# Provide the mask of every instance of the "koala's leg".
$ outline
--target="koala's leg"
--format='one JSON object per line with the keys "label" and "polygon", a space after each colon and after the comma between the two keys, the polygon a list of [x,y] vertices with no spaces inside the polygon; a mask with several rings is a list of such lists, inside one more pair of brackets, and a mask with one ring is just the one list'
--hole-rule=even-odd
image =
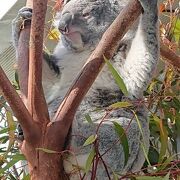
{"label": "koala's leg", "polygon": [[[109,173],[112,175],[112,170],[123,175],[124,174],[139,171],[142,167],[144,163],[145,159],[145,155],[143,151],[143,147],[144,148],[146,152],[146,154],[149,148],[149,127],[148,122],[146,118],[142,116],[139,116],[140,126],[141,124],[142,133],[139,126],[135,118],[128,117],[110,118],[108,123],[101,126],[99,133],[99,146],[100,154],[104,154],[103,159],[109,169]],[[112,121],[118,122],[123,128],[126,134],[127,139],[128,141],[129,153],[128,160],[125,166],[124,167],[125,160],[124,151],[125,151],[122,146],[120,139],[118,142],[118,137],[116,132],[115,131],[113,123],[111,124]],[[105,169],[102,164],[103,163],[99,163],[97,174],[97,177],[106,177],[107,175]],[[106,154],[103,153],[106,152]]]}
{"label": "koala's leg", "polygon": [[[145,159],[145,155],[142,148],[143,147],[147,152],[149,148],[149,125],[146,114],[144,111],[138,113],[138,117],[141,130],[133,113],[127,110],[114,110],[109,117],[100,125],[101,119],[104,115],[104,111],[98,111],[96,115],[96,113],[89,113],[93,121],[93,124],[89,124],[84,120],[84,116],[79,112],[81,114],[77,114],[76,118],[73,123],[72,130],[72,137],[70,146],[76,155],[76,157],[71,155],[64,159],[64,168],[67,174],[69,174],[71,178],[69,179],[78,179],[79,173],[78,166],[85,167],[86,162],[89,154],[92,148],[91,146],[82,146],[88,137],[95,133],[99,125],[98,136],[98,148],[100,155],[102,155],[103,160],[107,167],[109,173],[112,178],[113,176],[112,171],[123,174],[139,171],[143,165]],[[119,123],[123,128],[126,133],[126,136],[128,140],[129,153],[128,160],[125,166],[124,165],[125,161],[124,152],[121,142],[114,128],[113,121]],[[97,171],[96,175],[97,179],[108,179],[107,173],[105,168],[101,160],[98,161]],[[90,179],[92,173],[89,173],[86,178]]]}
{"label": "koala's leg", "polygon": [[[59,85],[56,84],[59,83],[60,79],[60,69],[58,65],[56,63],[57,60],[56,59],[53,55],[48,54],[45,52],[43,52],[43,70],[42,74],[43,80],[43,85],[45,93],[45,96],[48,103],[53,100],[54,97],[52,91],[53,90],[58,89],[54,87]],[[20,9],[17,16],[12,22],[12,36],[13,44],[17,52],[19,38],[20,32],[24,27],[24,26],[32,24],[31,23],[32,13],[32,9],[30,8],[24,7]]]}
{"label": "koala's leg", "polygon": [[32,9],[30,8],[25,7],[21,8],[18,12],[17,16],[12,22],[12,36],[13,44],[16,50],[17,50],[19,38],[20,32],[22,28],[23,30],[24,25],[25,27],[26,25],[31,23],[32,13]]}
{"label": "koala's leg", "polygon": [[132,42],[130,49],[124,64],[119,71],[125,83],[131,98],[141,98],[143,95],[143,91],[146,89],[149,82],[152,77],[153,71],[155,70],[159,56],[158,29],[158,17],[157,0],[139,0],[143,8],[143,12],[141,15],[137,31],[135,37]]}

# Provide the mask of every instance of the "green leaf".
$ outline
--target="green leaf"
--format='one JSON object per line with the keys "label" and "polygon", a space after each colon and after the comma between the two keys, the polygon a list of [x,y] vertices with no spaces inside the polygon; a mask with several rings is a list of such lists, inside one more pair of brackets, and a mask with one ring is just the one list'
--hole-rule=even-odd
{"label": "green leaf", "polygon": [[136,180],[169,180],[169,174],[170,176],[169,172],[167,175],[163,177],[157,176],[142,176],[136,177]]}
{"label": "green leaf", "polygon": [[159,172],[166,168],[170,163],[176,156],[177,155],[173,155],[173,156],[168,157],[161,165],[157,167],[157,172]]}
{"label": "green leaf", "polygon": [[8,162],[5,167],[0,169],[0,174],[4,174],[6,170],[7,170],[11,167],[18,162],[18,160],[14,161],[16,160],[11,160],[13,161]]}
{"label": "green leaf", "polygon": [[0,130],[0,134],[3,134],[8,132],[9,130],[9,128],[2,128],[4,129]]}
{"label": "green leaf", "polygon": [[28,173],[27,176],[24,172],[23,179],[24,180],[30,180],[30,175]]}
{"label": "green leaf", "polygon": [[128,142],[125,131],[124,130],[121,125],[116,122],[113,122],[115,130],[118,135],[122,145],[124,153],[125,160],[124,162],[124,166],[126,165],[129,157],[129,149]]}
{"label": "green leaf", "polygon": [[116,103],[115,103],[111,105],[110,104],[110,108],[124,108],[132,106],[132,104],[128,102],[118,102]]}
{"label": "green leaf", "polygon": [[0,142],[1,144],[5,144],[9,139],[9,136],[3,136],[1,137],[0,138]]}
{"label": "green leaf", "polygon": [[10,168],[19,161],[21,160],[25,160],[24,155],[20,154],[15,154],[17,155],[12,156],[12,160],[8,162],[7,162],[6,166],[0,169],[0,174],[2,174],[7,170]]}
{"label": "green leaf", "polygon": [[144,141],[144,136],[142,128],[141,123],[137,115],[134,111],[131,112],[133,112],[135,117],[140,131],[142,138],[142,142],[140,142],[141,144],[142,149],[146,160],[149,165],[150,166],[151,166],[148,156],[148,150],[146,146],[145,139]]}
{"label": "green leaf", "polygon": [[153,79],[148,88],[149,93],[152,93],[155,86],[158,82],[155,78],[154,81]]}
{"label": "green leaf", "polygon": [[163,180],[163,177],[151,176],[140,176],[135,178],[137,179],[135,180]]}
{"label": "green leaf", "polygon": [[153,115],[154,121],[156,122],[157,126],[159,129],[160,133],[160,137],[161,145],[159,157],[159,162],[160,164],[163,160],[165,155],[166,155],[166,151],[168,147],[168,135],[167,130],[163,124],[163,121],[160,119],[154,114]]}
{"label": "green leaf", "polygon": [[12,155],[14,156],[10,155],[8,157],[13,159],[11,160],[20,161],[26,160],[25,156],[22,154],[15,154],[17,155]]}
{"label": "green leaf", "polygon": [[97,138],[97,135],[92,135],[89,137],[88,138],[83,145],[84,146],[90,145],[91,143],[92,145],[93,141],[94,143]]}
{"label": "green leaf", "polygon": [[48,149],[44,148],[36,148],[36,149],[44,152],[50,154],[55,154],[59,153],[59,152]]}
{"label": "green leaf", "polygon": [[89,114],[86,114],[85,117],[87,121],[89,124],[93,124],[93,122]]}
{"label": "green leaf", "polygon": [[126,96],[128,96],[128,92],[126,87],[124,83],[122,78],[120,76],[117,71],[113,66],[107,59],[103,54],[103,56],[105,61],[111,73],[120,89],[124,94]]}
{"label": "green leaf", "polygon": [[19,161],[22,160],[26,160],[25,156],[22,154],[15,154],[17,155],[9,156],[10,157],[14,160],[17,161],[15,160]]}
{"label": "green leaf", "polygon": [[113,180],[118,180],[119,178],[117,174],[112,170],[113,176]]}
{"label": "green leaf", "polygon": [[178,110],[180,110],[180,100],[175,97],[174,96],[173,101],[174,107]]}
{"label": "green leaf", "polygon": [[178,17],[178,16],[175,18],[174,19],[172,27],[172,32],[176,42],[178,45],[178,43],[180,39],[180,19]]}
{"label": "green leaf", "polygon": [[94,149],[92,149],[87,159],[85,167],[85,173],[88,173],[91,167],[91,165],[93,161],[95,154],[96,154]]}
{"label": "green leaf", "polygon": [[9,142],[8,147],[6,154],[8,154],[15,141],[15,133],[16,125],[11,112],[10,111],[6,111],[6,117],[8,125]]}

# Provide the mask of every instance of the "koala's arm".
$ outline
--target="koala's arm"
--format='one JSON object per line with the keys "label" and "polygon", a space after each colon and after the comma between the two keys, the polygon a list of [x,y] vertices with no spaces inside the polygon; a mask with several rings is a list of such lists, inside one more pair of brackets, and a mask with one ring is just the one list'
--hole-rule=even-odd
{"label": "koala's arm", "polygon": [[139,0],[143,8],[143,12],[140,18],[140,19],[137,31],[135,37],[132,42],[129,52],[127,55],[126,59],[124,64],[120,70],[121,75],[125,83],[129,93],[130,98],[141,98],[143,94],[143,91],[146,90],[148,84],[156,67],[159,58],[158,27],[158,17],[157,0]]}
{"label": "koala's arm", "polygon": [[[52,94],[50,90],[54,88],[54,84],[58,81],[60,80],[59,74],[60,76],[60,70],[58,66],[56,64],[56,58],[52,55],[50,55],[45,52],[43,52],[43,71],[42,75],[43,81],[43,85],[47,88],[44,88],[46,99],[48,103],[53,99]],[[24,25],[25,26],[31,23],[32,13],[32,9],[30,8],[24,7],[20,9],[17,16],[12,22],[12,39],[16,52],[16,56],[18,47],[19,39],[20,32]]]}

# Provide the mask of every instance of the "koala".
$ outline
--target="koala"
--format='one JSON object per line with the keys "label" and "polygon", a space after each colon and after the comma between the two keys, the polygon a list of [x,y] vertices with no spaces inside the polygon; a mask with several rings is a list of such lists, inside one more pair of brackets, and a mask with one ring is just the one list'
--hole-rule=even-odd
{"label": "koala", "polygon": [[[72,153],[67,154],[64,160],[64,169],[71,179],[81,179],[83,172],[80,167],[85,167],[86,161],[90,152],[94,147],[93,145],[83,146],[84,143],[89,136],[97,134],[98,144],[98,156],[101,157],[97,165],[96,178],[101,180],[113,178],[113,171],[121,175],[130,172],[135,172],[140,170],[145,160],[144,151],[148,152],[149,144],[149,125],[147,112],[143,103],[139,103],[143,98],[143,93],[151,79],[157,64],[159,56],[157,0],[139,0],[143,8],[143,11],[140,17],[122,39],[116,52],[110,61],[120,75],[124,82],[128,91],[128,97],[125,97],[118,87],[107,66],[105,65],[82,102],[77,112],[73,122],[67,146]],[[55,23],[61,34],[60,40],[51,55],[44,53],[43,68],[43,86],[47,103],[51,117],[56,112],[57,108],[65,94],[86,61],[97,45],[103,34],[127,3],[127,0],[70,0],[64,2],[63,9],[56,14]],[[32,10],[28,8],[22,8],[19,12],[17,18],[12,22],[13,34],[13,38],[15,49],[18,45],[18,41],[22,19],[26,19],[30,20],[32,15]],[[118,136],[114,129],[114,120],[124,128],[128,140],[129,156],[126,164],[125,162],[124,151]],[[136,114],[130,109],[116,109],[108,112],[108,108],[112,103],[129,100],[135,104],[134,110]],[[87,122],[85,118],[86,113],[91,117],[92,123]],[[88,180],[91,176],[91,172],[85,174]]]}

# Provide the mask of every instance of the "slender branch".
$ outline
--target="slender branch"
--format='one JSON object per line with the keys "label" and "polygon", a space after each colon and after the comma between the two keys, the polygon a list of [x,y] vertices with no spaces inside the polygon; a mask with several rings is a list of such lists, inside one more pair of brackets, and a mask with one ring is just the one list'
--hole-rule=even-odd
{"label": "slender branch", "polygon": [[34,120],[40,122],[46,123],[49,122],[49,118],[47,105],[45,99],[43,90],[42,85],[42,60],[43,40],[45,16],[47,7],[47,0],[41,1],[43,0],[34,0],[33,3],[33,13],[31,27],[30,39],[29,60],[29,69],[28,90],[28,106],[29,110],[32,115]]}
{"label": "slender branch", "polygon": [[[65,98],[59,108],[54,118],[53,117],[53,122],[58,121],[63,121],[68,129],[71,125],[72,121],[76,111],[82,100],[85,95],[90,88],[97,76],[100,71],[105,63],[103,56],[104,55],[109,59],[113,57],[113,55],[116,50],[118,46],[120,41],[130,27],[135,21],[140,14],[142,9],[141,5],[140,5],[139,1],[135,0],[131,0],[128,4],[121,12],[115,20],[108,29],[107,29],[98,45],[87,61],[83,69],[80,73],[73,85],[67,94]],[[57,128],[61,127],[60,123],[59,122],[60,127],[56,126],[54,127]]]}
{"label": "slender branch", "polygon": [[30,29],[30,25],[26,25],[28,26],[24,26],[24,29],[22,29],[20,35],[18,45],[17,55],[18,63],[18,72],[20,88],[21,92],[21,96],[24,102],[26,101],[28,94],[28,81],[29,59],[29,43]]}
{"label": "slender branch", "polygon": [[161,44],[160,49],[161,55],[164,59],[165,58],[166,61],[175,67],[180,68],[180,56],[179,56],[176,54],[170,49],[165,45],[164,45],[162,41]]}
{"label": "slender branch", "polygon": [[[11,84],[9,80],[5,74],[2,68],[0,66],[0,93],[1,91],[4,97],[11,107],[13,112],[15,116],[18,120],[22,128],[25,133],[25,137],[26,136],[30,137],[28,136],[32,133],[35,128],[35,126],[33,122],[32,118],[30,114],[26,108],[24,104],[14,88]],[[29,131],[30,128],[32,131]]]}
{"label": "slender branch", "polygon": [[[23,29],[21,30],[19,39],[18,43],[17,58],[18,66],[19,84],[20,82],[21,97],[25,103],[27,101],[28,91],[28,83],[29,65],[29,48],[30,30],[31,25],[25,25]],[[27,0],[26,5],[26,7],[32,8],[32,0]]]}

